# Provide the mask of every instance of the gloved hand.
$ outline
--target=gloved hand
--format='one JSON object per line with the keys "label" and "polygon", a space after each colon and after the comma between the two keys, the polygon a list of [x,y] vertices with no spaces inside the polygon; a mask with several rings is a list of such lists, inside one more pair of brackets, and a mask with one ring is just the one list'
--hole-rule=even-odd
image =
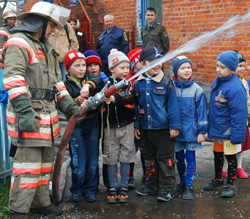
{"label": "gloved hand", "polygon": [[33,107],[30,107],[18,113],[18,124],[21,131],[26,132],[33,132],[35,131],[35,127],[39,127],[39,120],[41,120],[40,116],[31,108]]}
{"label": "gloved hand", "polygon": [[41,118],[39,116],[34,110],[31,105],[31,102],[29,97],[28,94],[24,94],[20,95],[11,100],[10,101],[12,105],[18,116],[18,124],[21,131],[28,132],[34,132],[35,130],[35,126],[37,126]]}
{"label": "gloved hand", "polygon": [[70,110],[73,115],[77,117],[78,115],[79,117],[79,111],[80,107],[76,104],[74,105],[72,105],[69,110]]}
{"label": "gloved hand", "polygon": [[58,104],[59,110],[65,113],[69,116],[71,116],[73,113],[75,116],[79,116],[79,108],[80,108],[73,100],[70,96],[63,96],[59,102]]}

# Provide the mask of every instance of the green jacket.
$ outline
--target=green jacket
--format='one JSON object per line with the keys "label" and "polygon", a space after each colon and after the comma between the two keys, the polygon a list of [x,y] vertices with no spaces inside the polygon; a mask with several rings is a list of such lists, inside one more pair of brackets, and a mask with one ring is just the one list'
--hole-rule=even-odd
{"label": "green jacket", "polygon": [[147,46],[155,46],[163,56],[165,54],[169,51],[169,41],[168,34],[164,26],[163,26],[156,22],[154,22],[151,28],[147,25],[143,26],[141,30],[141,36],[143,43],[143,48]]}

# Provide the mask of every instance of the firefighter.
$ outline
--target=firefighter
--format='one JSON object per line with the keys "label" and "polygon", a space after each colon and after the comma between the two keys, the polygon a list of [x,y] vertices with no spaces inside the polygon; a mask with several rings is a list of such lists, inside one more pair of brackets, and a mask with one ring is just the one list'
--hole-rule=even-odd
{"label": "firefighter", "polygon": [[54,141],[60,134],[58,115],[56,104],[59,110],[70,115],[79,116],[79,108],[71,98],[64,84],[61,79],[61,74],[56,53],[51,45],[46,39],[55,31],[55,27],[62,28],[71,10],[46,2],[38,2],[32,6],[30,12],[24,13],[17,17],[23,22],[10,30],[13,34],[10,38],[4,45],[3,52],[3,56],[5,64],[5,72],[3,80],[4,86],[8,91],[9,97],[9,101],[7,113],[8,129],[8,133],[12,140],[12,144],[18,147],[13,160],[13,171],[10,189],[9,207],[12,218],[28,218],[26,214],[29,212],[47,215],[58,215],[63,213],[60,207],[51,204],[49,194],[49,184],[51,177],[54,154]]}
{"label": "firefighter", "polygon": [[11,34],[9,31],[9,29],[15,26],[16,22],[17,15],[14,11],[10,11],[8,10],[3,12],[3,25],[0,29],[0,68],[3,68],[2,51],[3,46],[6,41],[10,38]]}

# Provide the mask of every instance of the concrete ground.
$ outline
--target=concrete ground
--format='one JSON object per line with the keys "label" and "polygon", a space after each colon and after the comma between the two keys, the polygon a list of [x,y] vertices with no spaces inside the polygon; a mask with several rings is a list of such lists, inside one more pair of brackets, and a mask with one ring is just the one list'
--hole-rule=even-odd
{"label": "concrete ground", "polygon": [[[106,204],[106,189],[103,184],[102,177],[102,158],[100,155],[100,180],[99,189],[97,195],[97,201],[93,203],[88,203],[84,200],[79,203],[74,203],[71,201],[71,197],[69,189],[71,181],[70,176],[71,169],[68,167],[67,176],[67,184],[65,190],[63,202],[60,204],[64,211],[63,215],[56,217],[45,217],[41,215],[36,215],[30,214],[30,218],[70,218],[74,219],[89,218],[106,218],[113,219],[151,218],[155,218],[159,219],[164,218],[250,218],[250,184],[249,179],[236,179],[235,184],[237,189],[237,193],[234,197],[226,199],[220,197],[222,187],[210,192],[203,191],[203,186],[213,177],[214,171],[212,147],[212,143],[207,141],[203,143],[203,149],[196,152],[197,164],[197,169],[194,181],[194,192],[195,196],[194,200],[183,200],[179,197],[175,197],[175,199],[168,202],[158,202],[155,196],[138,196],[133,189],[129,192],[130,200],[128,203],[120,204]],[[140,188],[141,184],[142,171],[139,151],[137,154],[134,174],[135,178],[136,188]],[[250,173],[250,150],[243,153],[243,166],[248,173]],[[62,134],[67,123],[61,120]],[[176,173],[176,182],[180,181]]]}

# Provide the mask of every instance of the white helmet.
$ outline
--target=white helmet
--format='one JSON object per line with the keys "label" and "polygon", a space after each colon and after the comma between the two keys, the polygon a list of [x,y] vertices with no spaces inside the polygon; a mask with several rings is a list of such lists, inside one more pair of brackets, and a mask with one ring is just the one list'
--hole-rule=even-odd
{"label": "white helmet", "polygon": [[50,20],[56,23],[59,29],[60,29],[65,25],[70,14],[71,10],[60,6],[55,4],[53,4],[46,2],[38,2],[34,4],[29,12],[24,13],[18,16],[18,19],[22,19],[24,18],[30,14],[37,15],[48,18]]}
{"label": "white helmet", "polygon": [[17,15],[14,11],[7,11],[3,13],[3,19],[6,19],[11,17],[15,17],[16,19]]}

